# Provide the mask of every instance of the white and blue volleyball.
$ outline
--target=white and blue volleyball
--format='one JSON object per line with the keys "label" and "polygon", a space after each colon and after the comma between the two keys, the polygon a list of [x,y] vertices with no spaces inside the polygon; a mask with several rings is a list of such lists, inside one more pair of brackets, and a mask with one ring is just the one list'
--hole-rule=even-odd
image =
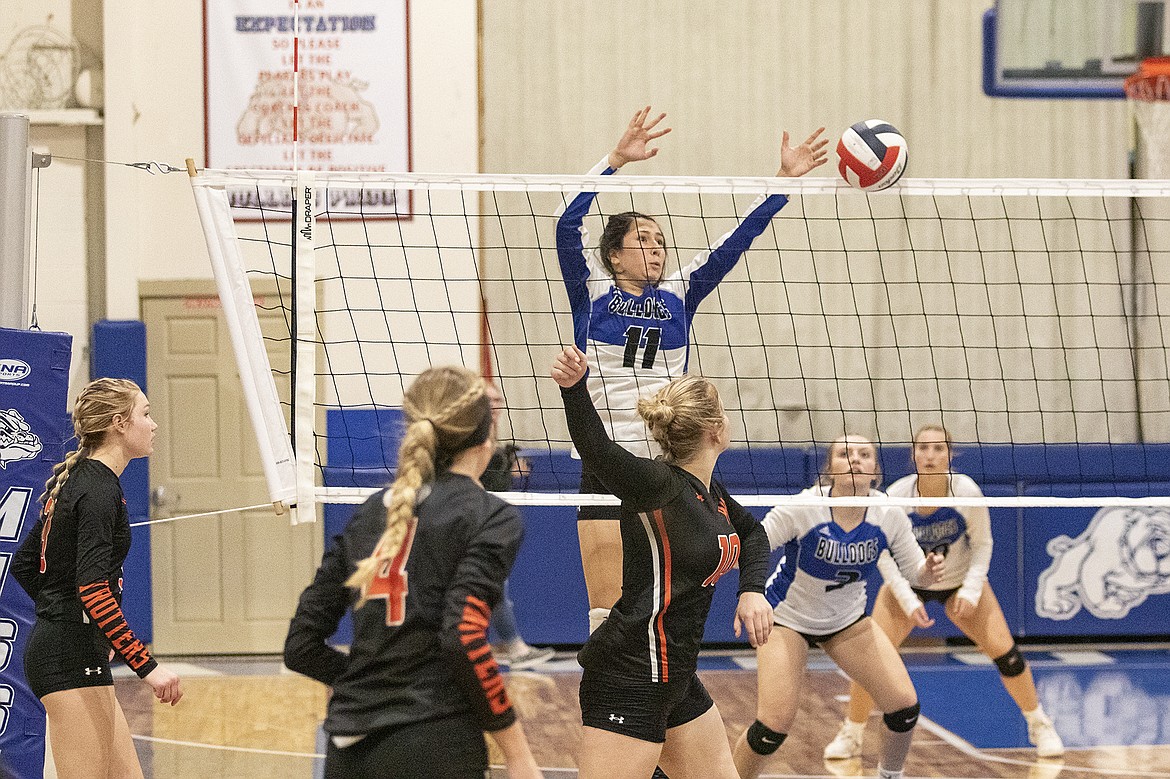
{"label": "white and blue volleyball", "polygon": [[902,175],[905,169],[908,154],[906,141],[897,129],[884,120],[872,119],[855,123],[843,133],[837,148],[840,174],[850,186],[866,191],[878,191],[893,185]]}

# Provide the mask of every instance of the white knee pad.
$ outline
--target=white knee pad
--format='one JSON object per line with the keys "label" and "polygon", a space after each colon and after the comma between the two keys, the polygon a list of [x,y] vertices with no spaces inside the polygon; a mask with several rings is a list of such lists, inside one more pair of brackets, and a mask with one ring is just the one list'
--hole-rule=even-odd
{"label": "white knee pad", "polygon": [[589,627],[589,633],[592,634],[608,617],[610,613],[610,609],[604,608],[593,608],[588,611]]}

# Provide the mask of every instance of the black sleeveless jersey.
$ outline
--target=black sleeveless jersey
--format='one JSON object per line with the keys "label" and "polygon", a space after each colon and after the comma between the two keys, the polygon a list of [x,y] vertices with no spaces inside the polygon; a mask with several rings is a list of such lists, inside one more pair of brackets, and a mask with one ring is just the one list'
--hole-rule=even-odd
{"label": "black sleeveless jersey", "polygon": [[138,675],[144,677],[157,666],[144,645],[136,639],[126,622],[120,607],[122,592],[122,566],[131,546],[131,531],[126,504],[118,476],[107,466],[98,460],[86,458],[75,464],[56,498],[46,506],[13,560],[13,575],[34,600],[37,619],[92,623],[96,625],[107,642]]}
{"label": "black sleeveless jersey", "polygon": [[285,643],[284,658],[287,667],[333,687],[324,729],[332,735],[362,735],[378,729],[465,713],[483,730],[494,731],[509,726],[516,717],[486,638],[491,612],[497,602],[522,540],[522,520],[515,508],[487,492],[470,478],[446,472],[439,476],[418,508],[399,554],[380,571],[368,591],[368,603],[354,612],[354,641],[347,654],[326,644],[346,610],[356,602],[356,591],[344,585],[359,561],[371,555],[386,526],[385,490],[370,497],[357,510],[343,533],[335,538],[310,586],[302,594]]}
{"label": "black sleeveless jersey", "polygon": [[699,648],[716,581],[736,564],[740,569],[740,592],[763,592],[771,552],[766,533],[754,516],[732,499],[723,486],[714,478],[709,488],[686,470],[667,462],[634,456],[609,438],[583,381],[562,392],[570,433],[584,464],[622,501],[620,522],[623,547],[623,593],[605,621],[590,637],[578,656],[583,668],[640,681],[664,682],[685,677],[695,670]]}

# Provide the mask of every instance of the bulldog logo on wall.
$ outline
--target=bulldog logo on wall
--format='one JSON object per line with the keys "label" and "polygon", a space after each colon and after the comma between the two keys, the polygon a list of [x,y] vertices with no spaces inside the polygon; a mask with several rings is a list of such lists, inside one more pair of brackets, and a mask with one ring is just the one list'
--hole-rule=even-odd
{"label": "bulldog logo on wall", "polygon": [[0,469],[6,469],[8,464],[12,462],[34,459],[43,449],[40,438],[32,432],[30,427],[19,412],[15,409],[0,410]]}
{"label": "bulldog logo on wall", "polygon": [[1160,508],[1137,508],[1116,507],[1100,509],[1094,516],[1086,530],[1075,539],[1062,535],[1052,538],[1046,547],[1054,562],[1039,576],[1036,598],[1036,614],[1055,620],[1069,620],[1083,608],[1099,619],[1121,619],[1150,596],[1170,592],[1170,511]]}

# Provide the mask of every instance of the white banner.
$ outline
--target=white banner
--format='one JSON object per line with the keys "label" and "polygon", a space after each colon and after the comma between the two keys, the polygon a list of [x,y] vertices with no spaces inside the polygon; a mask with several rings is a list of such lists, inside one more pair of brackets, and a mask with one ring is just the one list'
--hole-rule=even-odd
{"label": "white banner", "polygon": [[[268,0],[205,0],[206,114],[206,166],[223,169],[403,172],[410,171],[407,20],[406,0],[303,0],[298,4]],[[367,215],[409,217],[409,196],[407,192],[347,190],[336,189],[317,199],[322,218]],[[258,208],[292,209],[291,190],[257,188],[228,191],[237,217],[259,216]],[[294,104],[297,118],[294,136]]]}

